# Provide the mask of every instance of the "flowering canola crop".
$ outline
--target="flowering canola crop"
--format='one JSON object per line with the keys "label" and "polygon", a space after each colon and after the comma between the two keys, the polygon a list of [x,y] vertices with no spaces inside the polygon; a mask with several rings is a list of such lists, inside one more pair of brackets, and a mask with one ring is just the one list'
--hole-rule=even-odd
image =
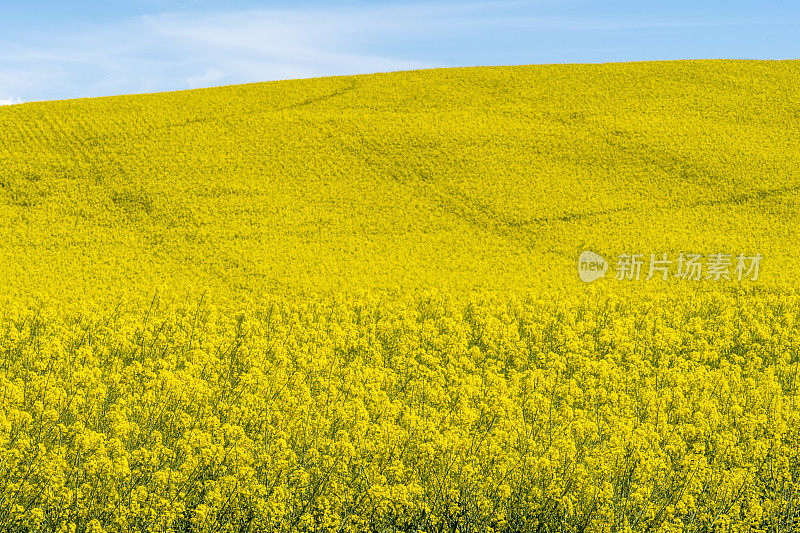
{"label": "flowering canola crop", "polygon": [[[451,69],[264,83],[182,92],[25,104],[0,109],[0,531],[438,531],[796,531],[800,526],[800,304],[797,258],[800,124],[800,62],[697,61]],[[582,282],[577,260],[587,250],[608,263],[605,276]],[[704,271],[689,275],[690,257],[702,258]],[[631,269],[641,257],[641,276]]]}

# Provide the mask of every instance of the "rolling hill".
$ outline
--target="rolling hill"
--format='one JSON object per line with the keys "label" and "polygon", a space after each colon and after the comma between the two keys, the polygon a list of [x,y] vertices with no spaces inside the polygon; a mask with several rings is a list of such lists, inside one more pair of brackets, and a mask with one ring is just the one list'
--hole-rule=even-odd
{"label": "rolling hill", "polygon": [[332,533],[449,532],[795,532],[800,519],[800,245],[800,61],[681,61],[446,69],[249,84],[191,91],[23,104],[0,108],[0,532],[142,533],[154,531]]}
{"label": "rolling hill", "polygon": [[[382,290],[405,293],[437,287],[458,295],[483,290],[506,293],[585,291],[575,272],[579,252],[592,249],[613,263],[619,254],[763,254],[762,286],[794,282],[800,273],[791,244],[798,240],[798,188],[800,184],[800,61],[681,61],[643,63],[464,68],[273,82],[179,92],[25,104],[0,109],[0,289],[13,298],[28,294],[113,300],[121,294],[152,295],[155,286],[181,294],[207,290],[217,301],[257,294],[302,294]],[[677,290],[686,282],[659,283],[635,284],[635,292]],[[602,280],[591,291],[627,291],[633,284]]]}

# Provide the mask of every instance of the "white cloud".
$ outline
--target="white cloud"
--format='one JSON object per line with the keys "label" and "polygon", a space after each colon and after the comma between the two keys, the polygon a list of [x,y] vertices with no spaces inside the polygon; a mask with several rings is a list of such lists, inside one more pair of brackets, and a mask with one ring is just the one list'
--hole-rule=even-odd
{"label": "white cloud", "polygon": [[[128,20],[109,27],[79,34],[37,35],[34,44],[3,45],[0,49],[0,87],[9,92],[25,95],[28,100],[90,96],[196,88],[227,84],[332,75],[340,75],[434,67],[443,64],[407,58],[395,51],[373,54],[363,52],[370,46],[358,45],[357,40],[370,39],[373,32],[398,31],[396,18],[386,10],[350,6],[338,9],[241,11],[217,13],[187,13],[146,16]],[[406,26],[413,27],[414,11],[405,14]]]}
{"label": "white cloud", "polygon": [[[185,52],[185,58],[203,58],[184,67],[194,72],[185,79],[189,86],[194,87],[225,83],[293,78],[340,74],[351,74],[443,66],[439,63],[403,57],[397,53],[374,54],[364,53],[364,41],[370,39],[370,34],[377,31],[385,37],[398,22],[398,17],[386,9],[362,8],[332,9],[261,10],[206,14],[168,14],[143,18],[147,33],[166,47]],[[406,31],[415,26],[408,13],[404,25]]]}
{"label": "white cloud", "polygon": [[22,99],[18,98],[0,98],[0,106],[6,106],[18,104],[23,103]]}

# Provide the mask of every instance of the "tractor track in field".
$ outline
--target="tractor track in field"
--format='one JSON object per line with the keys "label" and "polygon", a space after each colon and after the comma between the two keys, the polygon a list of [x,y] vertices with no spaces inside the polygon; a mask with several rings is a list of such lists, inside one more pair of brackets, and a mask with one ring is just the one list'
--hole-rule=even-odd
{"label": "tractor track in field", "polygon": [[[418,172],[393,172],[386,165],[392,165],[390,154],[374,146],[363,146],[364,151],[351,147],[350,152],[361,157],[365,164],[375,169],[376,173],[388,176],[397,183],[415,190],[422,195],[429,198],[439,209],[460,219],[481,230],[487,230],[508,240],[513,244],[524,249],[533,249],[533,242],[542,231],[547,231],[547,226],[554,224],[580,222],[596,218],[623,213],[635,214],[655,209],[692,209],[743,205],[755,201],[767,201],[783,195],[800,193],[800,184],[742,192],[724,198],[700,200],[684,205],[677,204],[656,206],[648,205],[636,205],[602,209],[591,211],[566,213],[558,215],[534,217],[525,219],[516,219],[454,187],[438,183]],[[551,253],[567,258],[572,259],[572,255],[562,250],[551,249]],[[374,161],[383,161],[380,166]],[[379,157],[369,157],[370,153]]]}
{"label": "tractor track in field", "polygon": [[190,117],[174,122],[155,126],[137,135],[131,135],[125,132],[119,132],[101,133],[73,140],[82,146],[89,144],[97,145],[98,142],[112,141],[116,139],[140,139],[149,137],[154,133],[200,123],[218,123],[232,118],[279,112],[297,109],[333,99],[356,90],[358,85],[352,82],[345,86],[324,94],[296,102],[272,108],[267,107],[215,115]]}

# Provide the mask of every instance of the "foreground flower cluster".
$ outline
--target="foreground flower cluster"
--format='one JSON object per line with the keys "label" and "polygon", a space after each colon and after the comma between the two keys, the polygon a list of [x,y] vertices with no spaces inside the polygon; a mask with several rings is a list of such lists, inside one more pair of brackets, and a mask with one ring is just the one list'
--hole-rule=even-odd
{"label": "foreground flower cluster", "polygon": [[653,297],[627,302],[610,297],[590,303],[482,298],[463,304],[432,296],[391,303],[374,300],[269,302],[232,316],[202,304],[189,308],[155,303],[148,309],[103,315],[55,313],[44,309],[7,312],[0,325],[0,525],[1,531],[693,531],[794,530],[800,510],[800,330],[800,295],[718,294],[670,301]]}

